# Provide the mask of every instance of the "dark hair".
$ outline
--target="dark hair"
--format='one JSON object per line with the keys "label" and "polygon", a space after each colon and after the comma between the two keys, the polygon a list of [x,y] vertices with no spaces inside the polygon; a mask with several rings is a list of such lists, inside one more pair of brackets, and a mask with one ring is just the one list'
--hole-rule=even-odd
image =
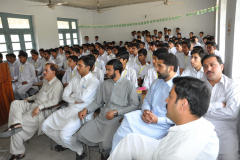
{"label": "dark hair", "polygon": [[178,43],[178,45],[182,46],[182,42],[179,41],[175,43],[175,47]]}
{"label": "dark hair", "polygon": [[55,52],[56,54],[57,50],[55,49],[51,49],[51,52]]}
{"label": "dark hair", "polygon": [[204,32],[202,31],[198,33],[204,34]]}
{"label": "dark hair", "polygon": [[65,54],[69,54],[70,56],[71,52],[69,51],[65,51]]}
{"label": "dark hair", "polygon": [[204,57],[208,54],[202,49],[196,49],[191,51],[191,55],[195,54],[196,52],[198,54],[201,59],[203,59],[203,57]]}
{"label": "dark hair", "polygon": [[28,58],[28,54],[25,52],[23,52],[21,51],[18,56],[19,58],[20,56]]}
{"label": "dark hair", "polygon": [[118,57],[122,58],[123,60],[127,59],[128,62],[129,58],[129,53],[125,51],[125,52],[118,53],[117,56]]}
{"label": "dark hair", "polygon": [[191,48],[191,44],[190,41],[184,41],[183,40],[182,45],[185,44],[186,44],[189,50]]}
{"label": "dark hair", "polygon": [[160,54],[164,53],[168,53],[168,50],[165,48],[159,48],[161,49],[157,49],[157,50],[153,52],[154,57],[155,55],[159,60]]}
{"label": "dark hair", "polygon": [[88,71],[91,71],[93,66],[95,62],[96,61],[92,61],[94,60],[88,56],[81,56],[83,57],[79,58],[79,62],[81,59],[84,63],[85,67],[90,66],[90,70]]}
{"label": "dark hair", "polygon": [[74,48],[71,50],[77,53],[80,53],[80,49],[78,48]]}
{"label": "dark hair", "polygon": [[177,33],[177,35],[181,35],[181,33]]}
{"label": "dark hair", "polygon": [[126,47],[120,47],[118,51],[119,53],[124,52],[128,51],[127,50]]}
{"label": "dark hair", "polygon": [[162,31],[157,32],[160,34],[162,34]]}
{"label": "dark hair", "polygon": [[95,36],[95,38],[100,38],[97,36]]}
{"label": "dark hair", "polygon": [[16,58],[16,55],[13,53],[8,54],[9,58],[10,57]]}
{"label": "dark hair", "polygon": [[95,55],[99,55],[99,51],[97,49],[93,49],[95,50],[92,50],[92,53]]}
{"label": "dark hair", "polygon": [[61,46],[58,48],[61,48],[63,50],[65,48]]}
{"label": "dark hair", "polygon": [[138,54],[143,54],[145,57],[147,54],[147,50],[145,49],[140,49],[138,52]]}
{"label": "dark hair", "polygon": [[176,31],[177,29],[180,30],[179,26],[178,28],[177,26]]}
{"label": "dark hair", "polygon": [[138,50],[140,47],[141,46],[137,43],[131,45],[133,46],[131,47],[135,46]]}
{"label": "dark hair", "polygon": [[206,45],[210,44],[211,46],[216,47],[216,43],[213,41],[208,41],[207,40]]}
{"label": "dark hair", "polygon": [[171,40],[167,42],[169,43],[169,42],[174,44],[175,46],[175,40]]}
{"label": "dark hair", "polygon": [[108,61],[107,65],[113,65],[114,71],[119,70],[120,75],[121,75],[123,67],[122,63],[118,60],[117,59],[113,59],[109,61]]}
{"label": "dark hair", "polygon": [[113,47],[109,46],[107,46],[107,49],[113,50]]}
{"label": "dark hair", "polygon": [[41,51],[44,52],[44,49],[42,48],[38,50],[40,51],[39,52],[41,52]]}
{"label": "dark hair", "polygon": [[194,45],[193,50],[197,50],[204,49],[200,46],[195,46]]}
{"label": "dark hair", "polygon": [[168,43],[164,43],[165,47],[168,48],[169,48],[169,44]]}
{"label": "dark hair", "polygon": [[211,54],[204,56],[201,61],[202,65],[203,65],[204,60],[205,60],[212,57],[216,57],[217,60],[219,64],[223,64],[223,63],[222,59],[218,56],[214,54]]}
{"label": "dark hair", "polygon": [[70,58],[71,59],[75,62],[78,62],[78,57],[76,56],[69,56],[68,59]]}
{"label": "dark hair", "polygon": [[[173,66],[174,68],[174,70],[172,71],[177,72],[178,66],[178,62],[177,58],[174,54],[170,53],[166,53],[165,50],[163,53],[159,54],[157,58],[160,60],[160,59],[165,61],[163,62],[166,66],[170,67],[168,66]],[[160,50],[163,48],[159,49]]]}
{"label": "dark hair", "polygon": [[148,44],[152,46],[154,45],[157,46],[157,43],[155,42],[149,42]]}
{"label": "dark hair", "polygon": [[50,50],[44,50],[44,52],[46,52],[49,56],[51,54]]}
{"label": "dark hair", "polygon": [[151,38],[151,35],[147,35],[145,36]]}
{"label": "dark hair", "polygon": [[90,55],[86,55],[91,58],[94,62],[95,64],[96,59],[94,55],[92,54],[88,54]]}
{"label": "dark hair", "polygon": [[98,44],[98,48],[100,48],[104,50],[105,50],[104,47],[105,46],[99,45]]}
{"label": "dark hair", "polygon": [[173,80],[173,82],[175,86],[175,91],[177,95],[176,104],[179,99],[187,99],[189,105],[190,111],[191,114],[200,117],[204,115],[207,111],[209,106],[211,96],[211,92],[204,81],[199,80],[199,79],[187,76],[185,77],[175,77]]}
{"label": "dark hair", "polygon": [[0,58],[3,58],[3,56],[1,52],[0,54]]}
{"label": "dark hair", "polygon": [[31,54],[39,55],[37,51],[35,50],[36,51],[32,51]]}
{"label": "dark hair", "polygon": [[169,36],[167,35],[165,35],[165,38],[169,38]]}
{"label": "dark hair", "polygon": [[168,31],[171,31],[171,29],[168,29]]}
{"label": "dark hair", "polygon": [[193,32],[191,32],[189,33],[193,35]]}
{"label": "dark hair", "polygon": [[55,76],[58,75],[58,66],[56,64],[50,63],[48,63],[44,66],[50,65],[50,69],[51,71],[55,71]]}

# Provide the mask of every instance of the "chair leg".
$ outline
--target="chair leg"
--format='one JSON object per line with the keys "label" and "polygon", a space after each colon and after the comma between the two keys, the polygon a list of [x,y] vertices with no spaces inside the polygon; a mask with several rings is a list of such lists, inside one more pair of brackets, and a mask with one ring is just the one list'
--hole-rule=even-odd
{"label": "chair leg", "polygon": [[89,146],[87,146],[87,150],[88,160],[90,160],[90,153]]}
{"label": "chair leg", "polygon": [[53,147],[51,138],[49,138],[50,142],[50,149],[53,150]]}

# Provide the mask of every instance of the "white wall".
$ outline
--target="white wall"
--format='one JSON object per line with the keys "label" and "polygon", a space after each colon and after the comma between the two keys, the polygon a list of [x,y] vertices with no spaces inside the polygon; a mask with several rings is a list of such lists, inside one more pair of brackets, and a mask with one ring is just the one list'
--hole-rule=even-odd
{"label": "white wall", "polygon": [[[141,31],[147,29],[153,34],[153,30],[155,29],[163,31],[163,28],[166,27],[172,29],[172,34],[176,35],[175,34],[176,27],[180,27],[183,36],[189,37],[189,32],[193,31],[195,35],[199,36],[199,31],[204,31],[205,35],[215,35],[215,12],[212,12],[197,16],[186,17],[186,13],[195,11],[215,6],[216,4],[216,0],[171,0],[171,2],[184,2],[184,4],[172,5],[167,6],[163,5],[155,6],[164,2],[151,2],[147,3],[124,6],[111,8],[112,10],[101,13],[93,12],[93,21],[94,25],[109,24],[117,24],[137,22],[163,18],[175,16],[180,14],[182,18],[178,20],[164,22],[154,23],[146,25],[116,28],[100,28],[94,29],[94,34],[100,36],[100,42],[105,41],[111,41],[115,40],[117,42],[121,40],[124,41],[129,41],[131,38],[131,31],[136,30],[136,31],[140,30]],[[145,19],[145,13],[148,16]]]}
{"label": "white wall", "polygon": [[[37,49],[39,49],[39,47],[43,48],[47,48],[58,47],[59,45],[58,33],[57,24],[57,17],[63,18],[67,18],[78,19],[78,23],[81,24],[93,24],[92,19],[92,12],[85,12],[89,10],[76,8],[60,6],[56,6],[54,10],[48,8],[44,6],[30,6],[33,5],[44,5],[44,3],[30,2],[31,1],[21,0],[0,0],[0,11],[2,12],[27,15],[32,15],[34,30]],[[93,29],[82,29],[80,30],[79,31],[80,41],[82,41],[81,37],[83,37],[87,34],[92,40],[94,37]]]}

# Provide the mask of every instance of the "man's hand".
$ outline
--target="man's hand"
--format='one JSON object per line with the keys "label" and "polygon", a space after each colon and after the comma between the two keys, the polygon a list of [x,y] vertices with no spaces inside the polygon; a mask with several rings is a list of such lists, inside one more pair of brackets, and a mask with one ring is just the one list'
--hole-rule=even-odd
{"label": "man's hand", "polygon": [[144,111],[142,116],[142,120],[146,123],[148,124],[153,123],[157,123],[158,119],[158,117],[157,116],[153,114],[153,111],[145,110]]}
{"label": "man's hand", "polygon": [[78,102],[76,100],[74,104],[80,104],[84,102]]}
{"label": "man's hand", "polygon": [[27,83],[29,82],[26,81],[22,82],[22,85],[29,84]]}
{"label": "man's hand", "polygon": [[110,111],[108,111],[106,115],[106,117],[109,121],[110,120],[114,118],[114,111],[112,110]]}
{"label": "man's hand", "polygon": [[67,83],[65,83],[64,86],[64,88],[69,84]]}
{"label": "man's hand", "polygon": [[28,101],[27,97],[25,100],[26,101]]}
{"label": "man's hand", "polygon": [[12,78],[11,76],[11,80],[14,80],[13,76]]}
{"label": "man's hand", "polygon": [[82,120],[84,119],[87,114],[87,109],[84,109],[78,113],[78,117]]}
{"label": "man's hand", "polygon": [[182,73],[185,69],[184,68],[180,68],[179,71],[181,76]]}
{"label": "man's hand", "polygon": [[37,107],[33,110],[32,114],[32,117],[37,116],[39,113],[39,107]]}
{"label": "man's hand", "polygon": [[226,103],[223,103],[223,107],[225,108],[226,107]]}
{"label": "man's hand", "polygon": [[41,75],[40,80],[43,80],[43,76],[42,77]]}

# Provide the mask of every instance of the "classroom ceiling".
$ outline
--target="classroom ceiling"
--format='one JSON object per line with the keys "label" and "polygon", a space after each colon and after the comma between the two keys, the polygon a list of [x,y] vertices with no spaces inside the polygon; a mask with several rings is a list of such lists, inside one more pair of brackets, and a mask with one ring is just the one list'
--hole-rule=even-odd
{"label": "classroom ceiling", "polygon": [[[109,8],[111,7],[122,6],[134,4],[144,3],[149,2],[154,2],[159,1],[161,5],[161,2],[162,4],[164,0],[98,0],[99,1],[99,5],[100,9]],[[81,8],[87,9],[94,10],[98,8],[97,4],[97,0],[50,0],[52,1],[50,2],[54,4],[68,2],[67,4],[64,4],[64,6],[67,6]],[[31,0],[29,1],[40,2],[45,3],[47,5],[49,2],[49,0]]]}

